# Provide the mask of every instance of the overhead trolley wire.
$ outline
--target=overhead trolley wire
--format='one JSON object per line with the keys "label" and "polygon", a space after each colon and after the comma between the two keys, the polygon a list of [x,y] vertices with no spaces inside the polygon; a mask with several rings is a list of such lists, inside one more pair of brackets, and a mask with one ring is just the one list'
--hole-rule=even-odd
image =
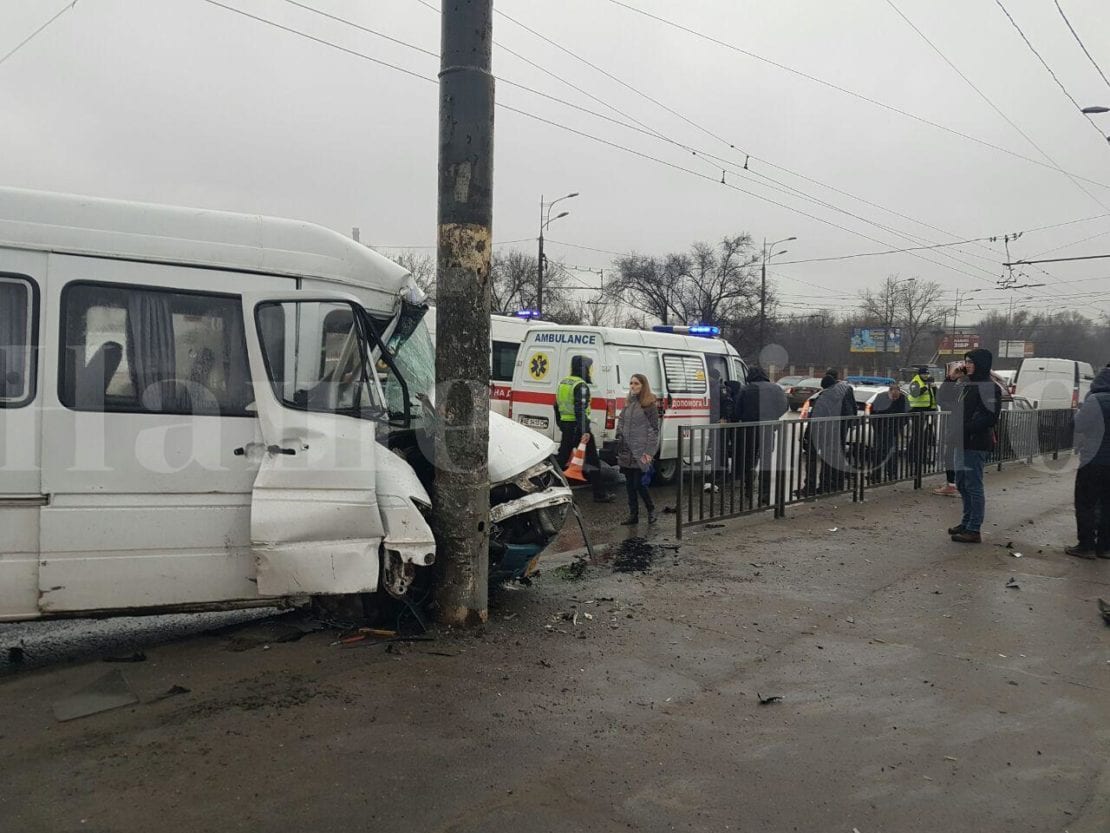
{"label": "overhead trolley wire", "polygon": [[[498,14],[566,54],[674,115],[709,136],[725,144],[732,150],[743,154],[747,157],[742,170],[737,162],[732,162],[676,142],[654,131],[660,138],[682,147],[697,156],[707,157],[766,180],[780,187],[770,189],[784,194],[782,188],[787,189],[787,195],[806,200],[846,215],[918,244],[922,241],[935,245],[935,241],[906,233],[852,212],[811,195],[795,187],[782,182],[750,168],[749,161],[753,156],[722,136],[687,117],[683,114],[538,31],[499,10]],[[868,204],[953,237],[958,236],[874,203]],[[993,277],[994,273],[956,257],[949,253],[940,253],[968,268],[976,268]],[[988,249],[992,257],[966,252],[960,252],[969,257],[976,257],[994,264],[998,262],[998,253]],[[818,185],[840,191],[819,181],[808,178],[780,166],[775,166],[787,172],[811,181]],[[426,7],[435,11],[435,6],[425,0],[417,0]],[[839,191],[845,195],[863,202],[869,202],[847,192]],[[612,105],[605,103],[612,109],[617,110]]]}
{"label": "overhead trolley wire", "polygon": [[[746,162],[743,168],[736,162],[719,157],[677,141],[655,129],[588,91],[495,40],[494,44],[535,68],[635,123],[634,126],[581,106],[507,79],[498,77],[498,82],[518,88],[623,127],[667,142],[702,159],[709,159],[759,177],[780,187],[764,186],[785,195],[806,200],[822,206],[916,243],[923,240],[934,245],[919,247],[923,249],[942,247],[918,235],[912,235],[849,211],[759,172],[749,170]],[[730,149],[743,152],[734,144],[590,61],[509,15],[498,10],[498,14],[568,55],[678,117],[706,134],[728,145]],[[341,23],[346,23],[360,30],[430,55],[434,53],[334,15],[323,13],[325,17]],[[978,269],[993,278],[993,272],[944,252],[939,253],[968,268]],[[966,256],[979,258],[992,263],[998,263],[998,254],[988,249],[992,253],[990,258],[969,252],[961,252]],[[417,0],[421,5],[435,13],[439,10],[427,0]],[[313,7],[292,0],[286,1],[313,12]],[[918,224],[934,228],[923,222],[904,215],[898,215]],[[776,166],[789,173],[802,176],[788,169]],[[947,268],[949,264],[927,261]],[[845,192],[841,192],[852,198],[868,202]],[[813,179],[817,185],[833,188]],[[951,232],[935,229],[943,233],[955,237]],[[880,209],[898,213],[875,204]]]}
{"label": "overhead trolley wire", "polygon": [[1035,47],[1017,22],[1000,0],[995,0],[996,4],[1001,10],[1029,49],[1052,78],[1063,93],[1098,134],[1104,147],[1107,145],[1105,136],[1091,118],[1082,112],[1082,106],[1071,94],[1041,54]]}
{"label": "overhead trolley wire", "polygon": [[[548,125],[652,162],[731,189],[870,241],[883,245],[888,245],[883,241],[816,215],[730,183],[720,183],[715,177],[571,127],[524,110],[500,102],[496,105],[501,109],[527,117]],[[334,48],[345,53],[403,73],[427,82],[436,83],[435,79],[304,32],[230,6],[216,0],[203,0],[205,2],[300,37],[304,37],[316,43]],[[915,253],[909,254],[930,263],[985,282],[991,282],[987,279],[945,263],[931,260]]]}
{"label": "overhead trolley wire", "polygon": [[71,0],[50,18],[27,36],[15,46],[0,58],[0,66],[12,57],[52,24],[66,12],[69,11],[77,4],[78,0]]}
{"label": "overhead trolley wire", "polygon": [[[498,9],[499,15],[576,60],[652,103],[708,136],[726,145],[732,150],[745,155],[746,159],[742,169],[738,161],[728,160],[679,144],[685,149],[693,153],[717,161],[744,173],[762,178],[780,187],[771,190],[787,189],[805,199],[915,242],[921,242],[919,239],[854,213],[816,197],[753,169],[749,165],[749,160],[756,157],[726,138],[692,119],[547,36]],[[780,166],[774,166],[784,171],[878,208],[953,237],[957,236],[916,219],[885,208],[843,191]],[[425,0],[417,0],[423,5],[434,10],[434,6]],[[970,268],[977,268],[971,264],[953,257],[958,262]],[[989,260],[993,263],[997,263],[997,253],[991,252],[992,256]],[[663,139],[671,140],[659,134]],[[970,256],[978,256],[966,252]]]}
{"label": "overhead trolley wire", "polygon": [[205,2],[228,11],[314,42],[402,73],[414,78],[436,84],[436,79],[398,65],[391,63],[312,35],[292,27],[286,26],[275,21],[255,15],[244,10],[230,6],[216,0],[201,0]]}
{"label": "overhead trolley wire", "polygon": [[[778,62],[672,20],[636,7],[620,0],[606,0],[613,4],[704,40],[842,93],[964,139],[1044,168],[1059,172],[1049,164],[969,134],[962,132],[900,108],[843,87],[821,78]],[[1077,179],[1105,188],[1110,188],[1108,184],[1072,172]]]}
{"label": "overhead trolley wire", "polygon": [[1071,182],[1088,197],[1097,203],[1106,211],[1110,211],[1109,207],[1080,183],[1076,178],[1066,171],[1019,126],[1004,112],[963,72],[946,55],[892,0],[886,0],[887,3],[910,28],[990,107],[1056,169],[1067,176]]}
{"label": "overhead trolley wire", "polygon": [[[708,159],[731,168],[738,173],[758,177],[780,187],[765,186],[775,191],[806,200],[846,215],[913,242],[936,243],[918,235],[908,234],[819,199],[795,187],[768,176],[749,166],[749,160],[756,159],[787,173],[912,222],[953,237],[958,235],[825,183],[753,155],[721,136],[564,46],[498,9],[498,14],[566,54],[628,89],[746,157],[744,165],[689,146],[653,129],[609,103],[586,91],[528,59],[523,59],[532,66],[591,98],[646,129],[647,134],[672,144],[702,159]],[[640,133],[645,131],[580,106],[499,77],[500,81]],[[966,257],[975,257],[995,264],[999,261],[998,253],[985,246],[981,246],[991,257],[961,250]],[[981,269],[985,274],[994,273],[947,253],[941,253],[964,266]],[[438,9],[426,0],[416,0],[423,6],[438,14]],[[495,40],[494,44],[518,57],[522,56]]]}
{"label": "overhead trolley wire", "polygon": [[1110,80],[1087,48],[1068,18],[1058,0],[1054,0],[1055,5],[1060,14],[1072,35],[1082,50],[1108,87],[1110,87]]}
{"label": "overhead trolley wire", "polygon": [[[510,111],[644,159],[708,181],[718,182],[715,178],[674,163],[539,116],[535,114],[498,102],[498,107]],[[204,0],[210,4],[318,43],[420,79],[435,84],[435,79],[348,48],[230,6],[215,0]],[[724,186],[857,236],[884,245],[882,241],[818,216],[726,182]],[[928,262],[988,283],[992,281],[941,262],[931,260],[913,252],[908,253]]]}

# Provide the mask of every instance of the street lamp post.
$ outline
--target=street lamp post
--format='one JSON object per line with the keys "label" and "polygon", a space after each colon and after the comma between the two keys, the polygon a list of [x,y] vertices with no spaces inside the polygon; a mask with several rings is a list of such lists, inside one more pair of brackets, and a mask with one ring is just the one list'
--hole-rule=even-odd
{"label": "street lamp post", "polygon": [[894,324],[893,320],[895,300],[894,292],[899,285],[916,282],[916,278],[895,279],[891,285],[891,296],[890,303],[886,306],[887,318],[884,328],[883,339],[883,353],[889,362],[889,336]]}
{"label": "street lamp post", "polygon": [[[951,348],[954,352],[949,355],[954,355],[957,327],[958,315],[961,299],[961,290],[957,289],[955,295],[956,299],[953,311],[953,316],[951,334]],[[962,292],[964,296],[983,291],[983,287]]]}
{"label": "street lamp post", "polygon": [[766,315],[766,285],[767,263],[770,258],[779,254],[784,254],[786,249],[769,255],[768,251],[779,244],[796,240],[796,237],[792,236],[787,238],[772,242],[769,248],[764,237],[762,253],[761,278],[760,309],[759,340],[760,352],[766,346],[765,337]]}
{"label": "street lamp post", "polygon": [[540,226],[538,242],[537,284],[535,308],[538,314],[542,315],[543,303],[543,282],[545,261],[544,246],[544,231],[552,222],[568,215],[567,211],[561,212],[554,217],[550,216],[552,207],[560,201],[578,196],[579,192],[573,192],[546,204],[541,194],[540,215]]}

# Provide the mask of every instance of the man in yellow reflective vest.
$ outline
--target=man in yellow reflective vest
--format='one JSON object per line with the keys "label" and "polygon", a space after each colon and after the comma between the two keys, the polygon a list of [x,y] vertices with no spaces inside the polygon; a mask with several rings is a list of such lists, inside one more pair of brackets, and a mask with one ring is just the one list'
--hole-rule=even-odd
{"label": "man in yellow reflective vest", "polygon": [[594,502],[611,503],[615,498],[607,490],[601,474],[601,466],[596,444],[590,426],[591,408],[591,382],[592,358],[578,355],[572,357],[570,374],[558,384],[554,406],[555,417],[561,436],[558,457],[560,466],[566,466],[573,451],[583,439],[587,441],[584,472],[592,486]]}
{"label": "man in yellow reflective vest", "polygon": [[908,399],[910,411],[933,411],[937,409],[936,388],[927,366],[917,366],[915,375],[910,382]]}
{"label": "man in yellow reflective vest", "polygon": [[923,365],[915,367],[916,372],[910,382],[907,398],[909,402],[910,413],[919,415],[914,420],[912,426],[911,452],[914,460],[926,466],[930,449],[935,448],[937,436],[936,428],[932,420],[927,414],[937,410],[937,401],[936,386],[927,366]]}

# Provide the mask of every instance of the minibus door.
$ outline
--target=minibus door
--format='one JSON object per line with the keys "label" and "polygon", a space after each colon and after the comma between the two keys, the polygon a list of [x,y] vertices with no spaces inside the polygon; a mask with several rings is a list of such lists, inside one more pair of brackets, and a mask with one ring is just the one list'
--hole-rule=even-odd
{"label": "minibus door", "polygon": [[40,509],[48,501],[41,488],[41,441],[37,439],[40,416],[42,380],[38,380],[39,311],[40,307],[38,283],[46,273],[46,257],[40,253],[7,250],[3,252],[4,271],[0,273],[0,620],[36,616],[38,600],[38,558]]}
{"label": "minibus door", "polygon": [[376,425],[386,414],[381,387],[369,359],[368,337],[357,299],[339,292],[243,294],[248,353],[263,441],[261,448],[241,450],[262,456],[251,499],[251,539],[257,567],[258,593],[263,596],[375,592],[379,583],[379,550],[384,532],[375,489]]}

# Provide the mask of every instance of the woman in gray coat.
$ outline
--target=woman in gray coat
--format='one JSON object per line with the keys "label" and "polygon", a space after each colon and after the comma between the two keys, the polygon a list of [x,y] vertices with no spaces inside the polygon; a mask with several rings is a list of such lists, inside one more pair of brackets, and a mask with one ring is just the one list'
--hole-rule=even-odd
{"label": "woman in gray coat", "polygon": [[639,500],[642,499],[647,510],[649,525],[657,521],[654,504],[644,481],[658,449],[660,419],[656,398],[652,392],[647,378],[642,374],[633,374],[630,380],[630,392],[624,408],[620,416],[617,437],[617,462],[625,478],[629,505],[629,516],[622,525],[634,525],[639,523]]}

